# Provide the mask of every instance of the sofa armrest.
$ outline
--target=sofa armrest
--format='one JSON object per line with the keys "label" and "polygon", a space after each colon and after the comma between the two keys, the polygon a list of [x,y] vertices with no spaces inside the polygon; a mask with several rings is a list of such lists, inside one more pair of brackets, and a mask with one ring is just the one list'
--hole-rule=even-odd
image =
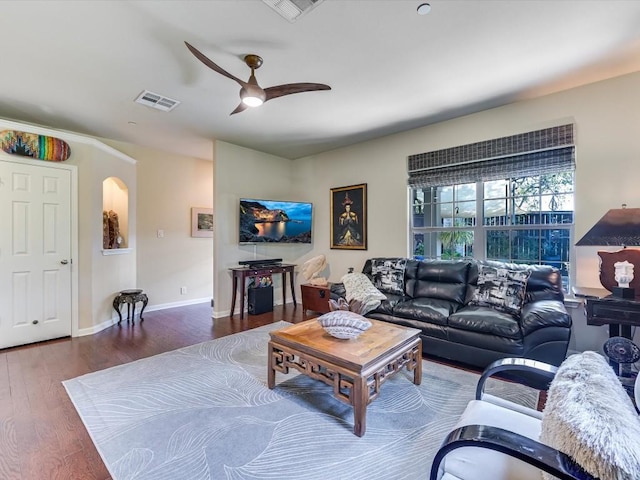
{"label": "sofa armrest", "polygon": [[562,301],[554,300],[541,300],[525,304],[522,309],[520,319],[520,326],[525,336],[539,329],[549,327],[558,327],[571,328],[572,322],[571,317]]}
{"label": "sofa armrest", "polygon": [[559,367],[542,362],[530,359],[522,358],[504,358],[495,361],[486,367],[477,383],[476,394],[476,399],[481,401],[483,394],[486,381],[494,375],[499,373],[522,372],[528,374],[524,376],[509,376],[509,380],[516,380],[524,385],[531,386],[529,382],[532,376],[550,382],[553,378]]}
{"label": "sofa armrest", "polygon": [[[489,449],[511,456],[542,470],[562,480],[598,480],[586,472],[567,455],[549,446],[531,439],[525,436],[499,428],[483,425],[467,425],[452,431],[446,438],[436,454],[431,467],[430,480],[437,480],[441,462],[448,453],[458,448],[465,447],[473,447]],[[482,469],[481,464],[477,468]]]}

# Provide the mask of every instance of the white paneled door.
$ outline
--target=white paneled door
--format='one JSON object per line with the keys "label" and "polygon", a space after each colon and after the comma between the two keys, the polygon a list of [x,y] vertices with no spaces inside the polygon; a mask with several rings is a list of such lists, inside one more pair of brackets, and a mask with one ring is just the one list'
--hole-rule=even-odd
{"label": "white paneled door", "polygon": [[0,161],[0,348],[24,344],[71,335],[72,321],[71,298],[71,172],[65,169],[6,161]]}

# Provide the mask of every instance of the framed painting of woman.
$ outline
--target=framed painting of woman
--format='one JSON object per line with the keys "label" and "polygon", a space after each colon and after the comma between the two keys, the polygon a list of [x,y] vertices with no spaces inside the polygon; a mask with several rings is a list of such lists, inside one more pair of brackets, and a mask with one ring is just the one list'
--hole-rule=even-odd
{"label": "framed painting of woman", "polygon": [[367,250],[367,184],[361,184],[335,188],[331,188],[331,205],[330,209],[331,215],[331,240],[330,249],[338,249]]}

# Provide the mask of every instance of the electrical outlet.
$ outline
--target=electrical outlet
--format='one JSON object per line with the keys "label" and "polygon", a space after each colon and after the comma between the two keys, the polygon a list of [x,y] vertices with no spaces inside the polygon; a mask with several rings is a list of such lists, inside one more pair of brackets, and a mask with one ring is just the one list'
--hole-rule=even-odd
{"label": "electrical outlet", "polygon": [[160,229],[158,229],[157,232],[157,238],[164,238],[164,230]]}
{"label": "electrical outlet", "polygon": [[187,288],[186,286],[182,286],[180,289],[180,294],[183,295],[187,294]]}

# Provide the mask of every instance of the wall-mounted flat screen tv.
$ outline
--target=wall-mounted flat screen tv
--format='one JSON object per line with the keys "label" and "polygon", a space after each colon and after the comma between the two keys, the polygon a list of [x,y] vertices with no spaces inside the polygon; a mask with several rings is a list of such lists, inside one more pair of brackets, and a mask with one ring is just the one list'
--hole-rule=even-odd
{"label": "wall-mounted flat screen tv", "polygon": [[312,243],[312,204],[305,202],[280,201],[242,198],[239,203],[239,243]]}

